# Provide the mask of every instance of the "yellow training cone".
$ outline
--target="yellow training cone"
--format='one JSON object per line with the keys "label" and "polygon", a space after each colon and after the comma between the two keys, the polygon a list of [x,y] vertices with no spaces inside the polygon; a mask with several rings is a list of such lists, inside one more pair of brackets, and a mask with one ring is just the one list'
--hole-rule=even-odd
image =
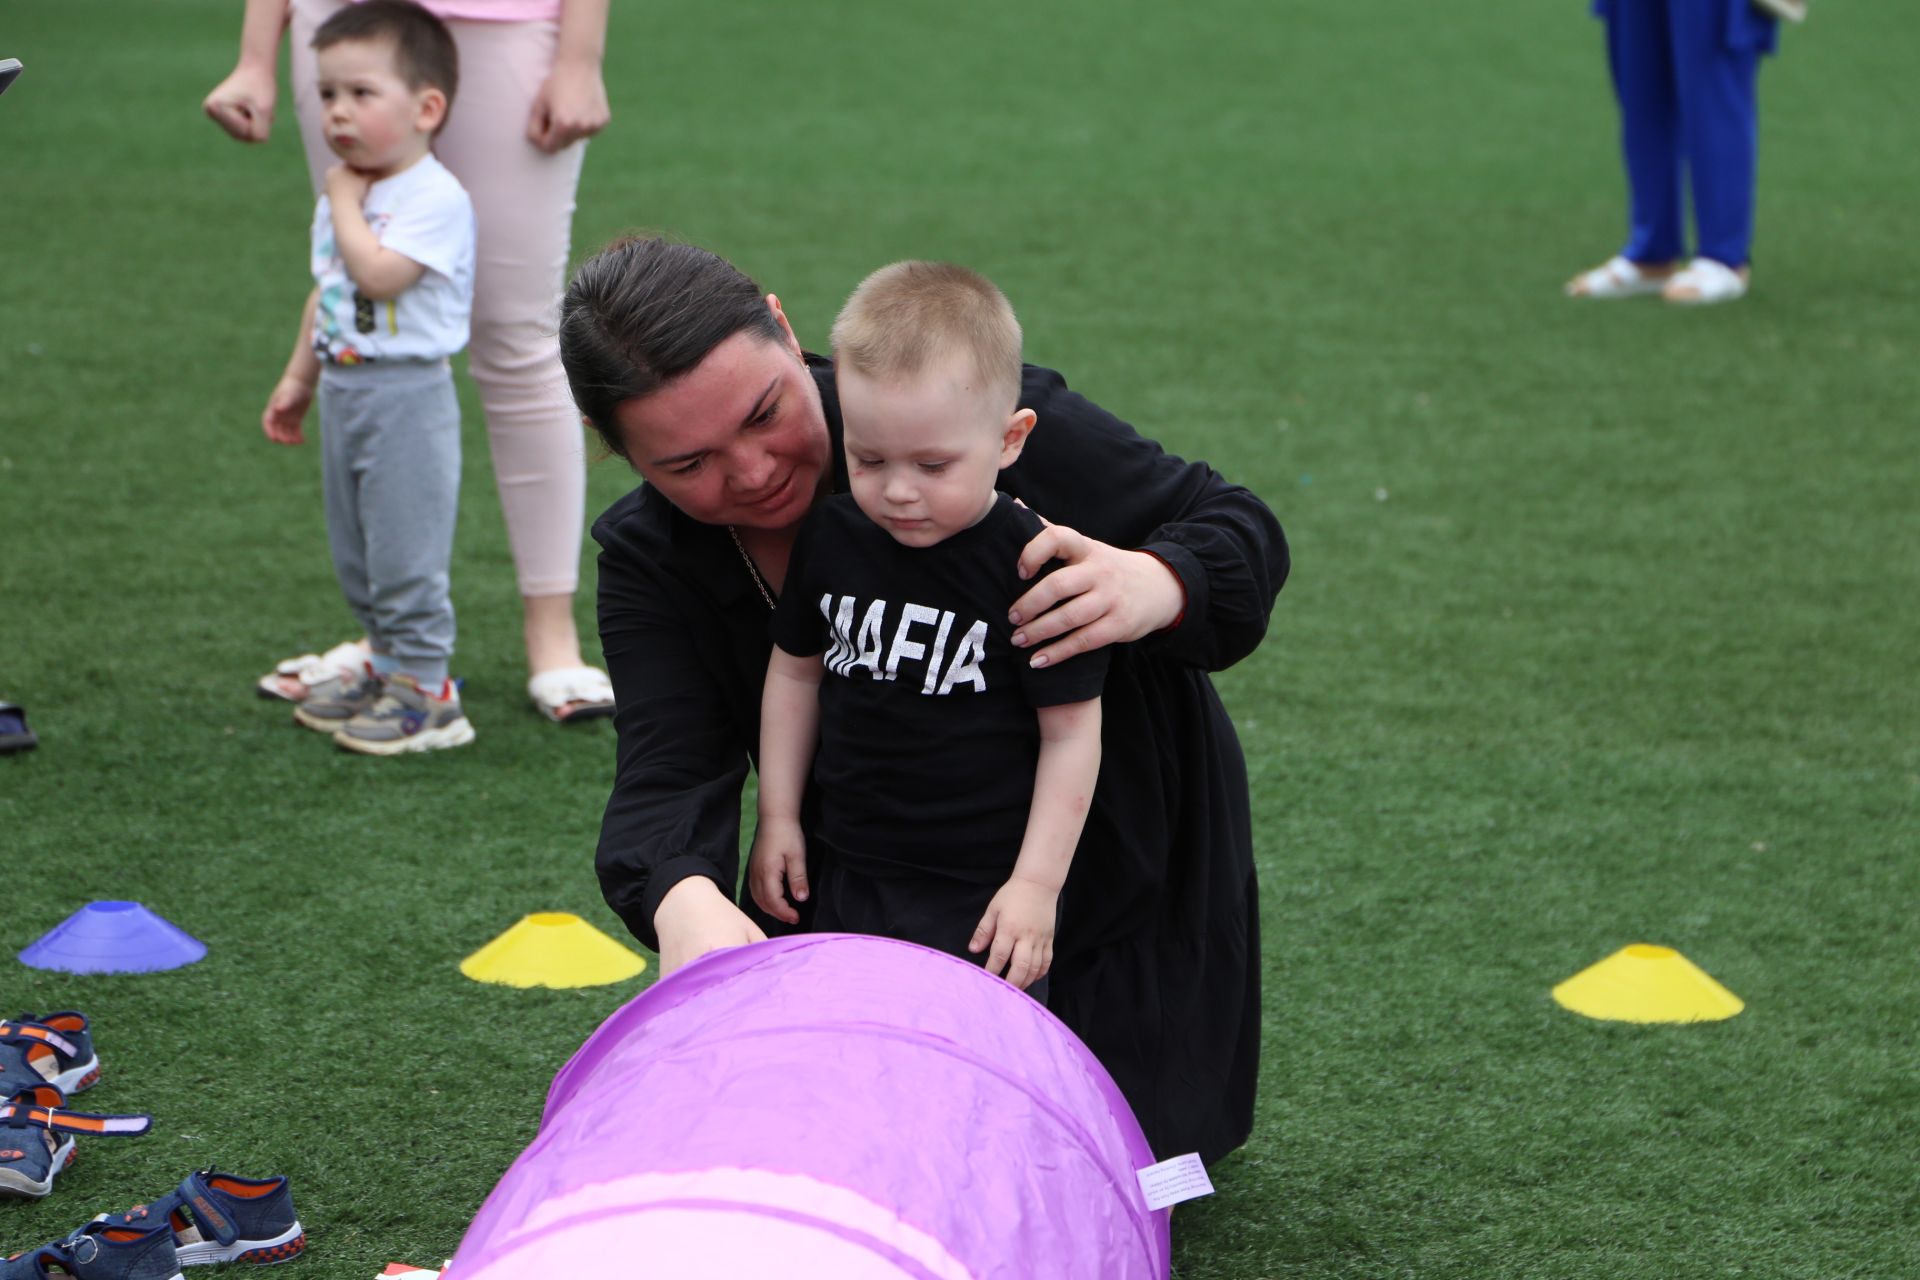
{"label": "yellow training cone", "polygon": [[645,959],[574,914],[553,912],[530,914],[462,962],[461,973],[475,981],[520,987],[570,988],[610,984],[632,978],[645,970]]}
{"label": "yellow training cone", "polygon": [[1648,1023],[1677,1023],[1720,1020],[1736,1016],[1744,1007],[1744,1002],[1672,948],[1642,943],[1630,945],[1554,987],[1552,997],[1569,1010],[1596,1019]]}

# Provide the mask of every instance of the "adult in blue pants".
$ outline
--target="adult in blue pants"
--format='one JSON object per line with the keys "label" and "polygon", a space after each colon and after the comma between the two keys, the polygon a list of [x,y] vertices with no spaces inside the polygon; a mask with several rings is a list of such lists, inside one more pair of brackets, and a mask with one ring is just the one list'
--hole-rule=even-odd
{"label": "adult in blue pants", "polygon": [[[1777,47],[1777,19],[1748,0],[1595,0],[1593,10],[1606,24],[1609,61],[1621,115],[1621,137],[1630,193],[1630,231],[1625,245],[1614,258],[1567,283],[1569,295],[1610,299],[1657,293],[1676,303],[1719,303],[1743,297],[1748,285],[1754,216],[1757,146],[1756,82],[1760,59]],[[1685,212],[1690,188],[1698,246],[1687,262]]]}

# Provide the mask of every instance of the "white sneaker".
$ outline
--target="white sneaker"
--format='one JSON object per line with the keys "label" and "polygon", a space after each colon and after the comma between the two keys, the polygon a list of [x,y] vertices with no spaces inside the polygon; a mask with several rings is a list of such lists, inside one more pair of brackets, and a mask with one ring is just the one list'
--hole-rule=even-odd
{"label": "white sneaker", "polygon": [[464,715],[457,690],[450,679],[444,682],[438,695],[423,690],[412,676],[400,672],[386,679],[380,698],[369,708],[351,719],[334,734],[335,745],[357,753],[386,756],[444,749],[472,743],[476,733]]}

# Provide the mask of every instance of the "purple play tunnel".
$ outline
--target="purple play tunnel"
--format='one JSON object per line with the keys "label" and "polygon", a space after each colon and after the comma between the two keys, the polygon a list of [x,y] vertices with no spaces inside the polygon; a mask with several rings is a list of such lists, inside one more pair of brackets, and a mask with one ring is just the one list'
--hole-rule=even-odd
{"label": "purple play tunnel", "polygon": [[1148,1210],[1134,1172],[1154,1159],[1121,1093],[1085,1047],[1038,1003],[966,962],[910,944],[861,936],[811,935],[716,952],[654,985],[609,1018],[554,1079],[538,1133],[480,1209],[447,1273],[448,1280],[504,1280],[536,1275],[641,1276],[657,1280],[764,1275],[799,1280],[1159,1280],[1169,1272],[1168,1213]]}

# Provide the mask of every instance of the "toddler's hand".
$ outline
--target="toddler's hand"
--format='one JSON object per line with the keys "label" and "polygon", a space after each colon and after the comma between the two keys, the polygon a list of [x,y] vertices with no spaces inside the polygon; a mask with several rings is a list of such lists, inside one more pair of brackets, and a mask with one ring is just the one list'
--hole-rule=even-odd
{"label": "toddler's hand", "polygon": [[271,442],[284,445],[300,445],[305,443],[302,425],[313,398],[313,387],[290,374],[281,378],[274,389],[261,419],[262,431]]}
{"label": "toddler's hand", "polygon": [[325,193],[333,206],[359,209],[363,203],[372,183],[368,176],[341,162],[330,166],[325,179]]}
{"label": "toddler's hand", "polygon": [[1008,982],[1024,990],[1045,976],[1051,967],[1059,891],[1015,875],[995,894],[968,944],[968,951],[978,953],[992,945],[984,966],[989,973],[1004,974]]}
{"label": "toddler's hand", "polygon": [[794,902],[805,902],[809,895],[806,867],[804,836],[797,822],[787,819],[763,819],[757,827],[750,857],[747,878],[751,895],[760,908],[787,924],[799,923],[799,914],[787,900],[789,894]]}

